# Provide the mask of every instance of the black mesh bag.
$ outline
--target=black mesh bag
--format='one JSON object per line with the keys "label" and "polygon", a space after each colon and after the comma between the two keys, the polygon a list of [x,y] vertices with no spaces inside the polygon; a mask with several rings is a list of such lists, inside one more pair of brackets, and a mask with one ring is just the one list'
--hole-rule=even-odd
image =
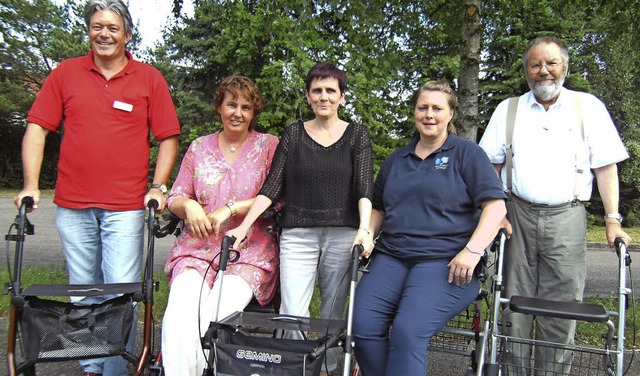
{"label": "black mesh bag", "polygon": [[274,376],[303,376],[318,375],[324,360],[324,353],[315,359],[311,359],[309,355],[312,349],[322,346],[326,339],[310,340],[278,339],[279,338],[253,336],[246,333],[238,332],[232,327],[223,327],[216,342],[217,360],[217,369],[220,374],[231,375]]}
{"label": "black mesh bag", "polygon": [[131,328],[133,317],[133,300],[131,295],[127,294],[98,304],[84,305],[42,299],[30,296],[25,298],[25,302],[22,308],[20,321],[23,340],[25,360],[29,363],[34,363],[38,361],[49,361],[79,359],[120,355],[124,352]]}

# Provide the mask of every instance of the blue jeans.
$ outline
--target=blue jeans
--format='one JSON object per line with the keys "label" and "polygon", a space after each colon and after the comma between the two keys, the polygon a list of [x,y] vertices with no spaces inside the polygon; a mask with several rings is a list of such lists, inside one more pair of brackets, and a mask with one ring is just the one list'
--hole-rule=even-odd
{"label": "blue jeans", "polygon": [[471,283],[459,286],[447,282],[449,270],[446,261],[423,262],[411,263],[377,252],[369,265],[370,273],[364,274],[356,289],[354,306],[353,333],[355,337],[355,354],[363,374],[367,376],[423,375],[427,374],[426,354],[431,337],[441,330],[447,322],[471,304],[479,293],[479,284],[475,276]]}
{"label": "blue jeans", "polygon": [[[90,284],[140,282],[144,237],[144,210],[122,211],[111,211],[97,208],[79,209],[70,209],[58,206],[56,213],[56,223],[63,247],[67,264],[70,284]],[[105,376],[127,376],[127,361],[119,356],[115,357],[84,360],[79,362],[85,372],[101,373]],[[111,297],[98,297],[73,298],[74,301],[87,305],[101,302]],[[135,343],[137,310],[135,310],[131,334],[127,346],[127,351],[132,351]]]}
{"label": "blue jeans", "polygon": [[[349,271],[351,256],[351,249],[357,230],[349,227],[311,227],[307,228],[289,228],[283,229],[280,244],[280,269],[281,301],[280,314],[309,317],[309,307],[314,290],[314,285],[317,281],[321,296],[320,319],[343,319],[345,305],[350,280]],[[326,353],[326,358],[323,367],[330,371],[336,369],[339,348],[331,348]],[[287,331],[286,338],[302,338],[298,333]]]}

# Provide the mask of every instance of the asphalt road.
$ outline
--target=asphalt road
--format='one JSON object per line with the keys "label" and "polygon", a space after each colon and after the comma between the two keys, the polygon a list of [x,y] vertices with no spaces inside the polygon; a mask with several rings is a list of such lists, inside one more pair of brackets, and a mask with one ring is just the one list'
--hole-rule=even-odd
{"label": "asphalt road", "polygon": [[[39,207],[36,211],[28,215],[29,220],[35,227],[35,235],[27,237],[24,246],[24,254],[23,267],[36,266],[65,267],[65,263],[61,244],[55,226],[55,207],[51,197],[43,197]],[[614,295],[617,289],[617,256],[604,245],[591,244],[588,249],[588,269],[585,295],[589,297],[593,296],[608,297]],[[429,375],[463,375],[469,360],[453,355],[430,352],[429,359],[430,368]],[[75,362],[63,362],[38,365],[38,374],[49,375],[78,375],[82,372]],[[174,239],[171,235],[163,239],[156,239],[155,245],[154,272],[161,275],[163,267]],[[6,232],[14,221],[17,211],[10,197],[0,197],[0,228]],[[6,318],[0,318],[0,352],[6,355],[7,322]],[[640,261],[632,263],[631,272],[635,286],[640,280]],[[6,365],[3,360],[0,364],[0,374],[6,374]],[[6,267],[6,256],[2,255],[0,263],[1,267]],[[635,258],[640,253],[632,252],[631,257]],[[9,250],[13,259],[13,244]],[[159,338],[159,328],[155,328]],[[633,374],[640,374],[640,366],[638,372]],[[640,363],[637,359],[635,365]]]}

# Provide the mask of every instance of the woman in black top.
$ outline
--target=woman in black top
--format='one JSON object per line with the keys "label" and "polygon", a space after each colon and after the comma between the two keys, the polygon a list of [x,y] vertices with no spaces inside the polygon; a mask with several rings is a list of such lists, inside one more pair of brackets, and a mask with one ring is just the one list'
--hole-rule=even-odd
{"label": "woman in black top", "polygon": [[[238,239],[235,245],[236,249],[255,219],[274,202],[283,196],[285,204],[281,224],[283,230],[280,245],[280,275],[282,302],[279,313],[300,316],[309,316],[309,306],[317,278],[321,294],[320,318],[341,319],[347,294],[350,251],[355,244],[361,244],[368,250],[373,239],[367,229],[370,217],[373,180],[373,152],[368,132],[364,126],[339,119],[338,108],[345,101],[346,75],[332,63],[317,63],[306,76],[306,98],[316,117],[311,120],[294,124],[285,129],[275,153],[270,172],[252,207],[240,226],[226,233]],[[337,362],[337,348],[327,353],[327,371],[333,370]],[[296,333],[287,333],[288,338],[295,338]]]}

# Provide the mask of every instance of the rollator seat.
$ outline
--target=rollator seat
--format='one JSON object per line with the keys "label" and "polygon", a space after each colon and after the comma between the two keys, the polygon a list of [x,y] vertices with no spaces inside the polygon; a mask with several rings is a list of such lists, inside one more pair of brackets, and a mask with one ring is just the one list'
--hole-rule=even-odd
{"label": "rollator seat", "polygon": [[519,296],[512,296],[510,299],[509,308],[514,312],[526,314],[584,321],[606,323],[609,319],[609,314],[604,306],[595,304],[572,302],[566,302]]}
{"label": "rollator seat", "polygon": [[21,295],[26,296],[100,296],[107,295],[130,294],[134,294],[142,291],[142,282],[132,282],[130,283],[96,284],[85,284],[47,285],[37,284],[31,285],[24,289]]}

